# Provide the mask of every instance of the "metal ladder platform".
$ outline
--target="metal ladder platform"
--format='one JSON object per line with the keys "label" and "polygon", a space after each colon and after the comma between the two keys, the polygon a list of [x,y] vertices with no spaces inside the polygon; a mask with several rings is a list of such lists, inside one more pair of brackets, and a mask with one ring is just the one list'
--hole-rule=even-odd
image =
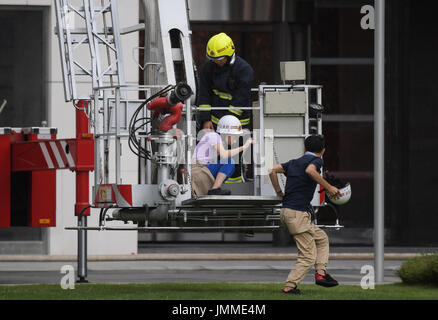
{"label": "metal ladder platform", "polygon": [[205,196],[201,196],[197,198],[189,199],[182,202],[183,205],[190,205],[196,207],[208,207],[212,206],[217,207],[253,207],[274,206],[281,205],[282,199],[275,196],[245,196],[239,195],[219,196],[207,195]]}

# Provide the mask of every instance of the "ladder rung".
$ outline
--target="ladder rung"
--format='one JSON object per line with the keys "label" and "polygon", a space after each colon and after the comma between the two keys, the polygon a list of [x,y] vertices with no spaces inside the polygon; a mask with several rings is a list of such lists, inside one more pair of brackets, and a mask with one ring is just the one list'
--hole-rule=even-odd
{"label": "ladder rung", "polygon": [[107,71],[109,72],[105,72],[105,76],[118,76],[118,71]]}
{"label": "ladder rung", "polygon": [[[88,39],[84,40],[82,39],[80,40],[76,39],[72,39],[71,43],[74,44],[82,43],[87,44],[89,43]],[[106,39],[106,42],[110,44],[113,44],[114,43],[114,39]],[[99,39],[95,39],[97,40],[99,44],[101,44],[106,43]],[[68,43],[66,42],[65,42],[66,44]]]}
{"label": "ladder rung", "polygon": [[[80,43],[84,43],[88,44],[89,43],[88,39],[83,40],[73,39],[72,38],[71,44],[76,44],[82,42]],[[67,43],[66,41],[65,43]]]}
{"label": "ladder rung", "polygon": [[[113,38],[109,39],[105,39],[107,43],[114,43],[115,42]],[[104,43],[102,40],[98,39],[96,39],[100,42],[98,43]]]}
{"label": "ladder rung", "polygon": [[[78,70],[75,70],[75,75],[88,75],[89,77],[89,74],[84,71],[80,69],[76,69]],[[90,73],[91,75],[91,70]]]}
{"label": "ladder rung", "polygon": [[[76,10],[80,12],[84,12],[85,11],[83,6],[79,6],[81,7],[75,7]],[[95,12],[99,12],[104,8],[102,7],[95,7],[94,10]],[[108,8],[102,11],[104,13],[112,11],[111,10],[109,6]]]}
{"label": "ladder rung", "polygon": [[[90,75],[83,70],[81,69],[76,69],[75,71],[75,75],[88,75],[88,76]],[[105,76],[118,76],[118,72],[116,71],[107,71],[106,73],[105,71]],[[90,74],[92,73],[90,70]]]}
{"label": "ladder rung", "polygon": [[[80,35],[87,35],[87,29],[85,28],[78,28],[74,29],[69,29],[70,33],[70,34],[75,35],[75,34]],[[111,35],[113,35],[112,31],[113,31],[112,27],[107,27],[106,30],[106,34]],[[104,35],[105,33],[105,29],[101,29],[96,33]],[[64,32],[67,29],[63,29]],[[55,32],[57,35],[57,30]]]}

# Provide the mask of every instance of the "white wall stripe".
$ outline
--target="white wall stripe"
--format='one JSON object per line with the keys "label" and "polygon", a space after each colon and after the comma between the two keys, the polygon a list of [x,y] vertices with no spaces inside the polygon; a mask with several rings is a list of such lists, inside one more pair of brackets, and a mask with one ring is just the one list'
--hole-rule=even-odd
{"label": "white wall stripe", "polygon": [[47,148],[44,142],[40,142],[39,144],[42,151],[44,157],[48,166],[48,168],[54,168],[54,166],[50,156]]}
{"label": "white wall stripe", "polygon": [[67,145],[66,141],[62,140],[60,143],[62,147],[62,151],[66,157],[70,168],[74,168],[75,167],[75,163],[72,157],[70,151],[68,154],[66,151],[66,145]]}
{"label": "white wall stripe", "polygon": [[59,167],[60,168],[65,168],[65,165],[60,154],[56,144],[54,141],[50,141],[49,143],[51,147],[52,151],[54,154]]}

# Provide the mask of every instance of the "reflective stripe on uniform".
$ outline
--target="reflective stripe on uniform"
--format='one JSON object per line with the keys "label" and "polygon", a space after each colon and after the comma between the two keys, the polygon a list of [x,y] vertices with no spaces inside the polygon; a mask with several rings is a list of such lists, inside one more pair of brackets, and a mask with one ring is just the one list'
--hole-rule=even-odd
{"label": "reflective stripe on uniform", "polygon": [[247,119],[240,119],[241,124],[242,126],[249,125],[250,121],[250,118],[245,118]]}
{"label": "reflective stripe on uniform", "polygon": [[200,104],[198,110],[201,111],[211,111],[211,105],[205,104],[201,105]]}
{"label": "reflective stripe on uniform", "polygon": [[226,184],[237,183],[243,183],[243,177],[241,176],[233,178],[228,178],[225,182]]}
{"label": "reflective stripe on uniform", "polygon": [[211,115],[211,121],[215,124],[217,125],[219,121],[219,118],[215,117],[216,116]]}
{"label": "reflective stripe on uniform", "polygon": [[211,90],[218,96],[219,96],[219,98],[227,100],[232,100],[232,95],[228,93],[224,92],[221,92],[215,89]]}
{"label": "reflective stripe on uniform", "polygon": [[237,108],[231,105],[230,104],[229,109],[230,112],[235,114],[240,117],[242,115],[243,111],[243,110]]}
{"label": "reflective stripe on uniform", "polygon": [[[245,118],[247,119],[241,119],[240,121],[242,126],[249,125],[250,121],[250,118]],[[211,115],[211,121],[215,124],[217,125],[220,119],[216,117],[213,115]]]}

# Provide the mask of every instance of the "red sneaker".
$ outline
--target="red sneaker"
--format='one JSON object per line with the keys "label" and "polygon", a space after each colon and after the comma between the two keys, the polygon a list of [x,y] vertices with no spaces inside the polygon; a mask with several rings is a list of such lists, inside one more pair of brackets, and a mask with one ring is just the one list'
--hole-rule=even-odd
{"label": "red sneaker", "polygon": [[320,275],[319,273],[315,273],[315,283],[318,285],[325,287],[333,287],[338,285],[338,282],[329,275],[330,274],[325,273],[325,275]]}

